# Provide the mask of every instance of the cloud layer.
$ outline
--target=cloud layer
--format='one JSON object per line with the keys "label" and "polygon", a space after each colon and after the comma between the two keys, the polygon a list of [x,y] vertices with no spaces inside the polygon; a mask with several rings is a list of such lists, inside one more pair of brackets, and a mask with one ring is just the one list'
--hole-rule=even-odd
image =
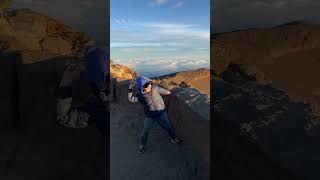
{"label": "cloud layer", "polygon": [[192,70],[202,68],[208,68],[209,66],[209,62],[205,60],[201,59],[150,59],[146,61],[124,60],[124,61],[118,59],[118,60],[115,62],[120,63],[133,69],[136,71],[141,73],[146,76],[151,77],[155,77],[167,74],[183,71],[188,70]]}
{"label": "cloud layer", "polygon": [[111,18],[116,19],[113,23],[120,23],[122,28],[111,30],[111,56],[115,62],[126,65],[136,70],[149,76],[156,76],[189,69],[194,69],[206,67],[207,69],[209,67],[210,57],[209,47],[210,35],[209,29],[202,29],[193,24],[172,23],[156,22],[137,22],[127,21],[129,24],[124,23],[120,18]]}
{"label": "cloud layer", "polygon": [[162,5],[168,2],[168,0],[152,0],[151,3],[153,5]]}
{"label": "cloud layer", "polygon": [[185,1],[179,0],[151,0],[149,3],[149,5],[154,7],[159,6],[165,5],[169,4],[171,8],[177,8],[182,7],[185,3]]}
{"label": "cloud layer", "polygon": [[184,1],[180,1],[178,2],[173,6],[171,7],[175,8],[178,8],[183,6],[184,5]]}

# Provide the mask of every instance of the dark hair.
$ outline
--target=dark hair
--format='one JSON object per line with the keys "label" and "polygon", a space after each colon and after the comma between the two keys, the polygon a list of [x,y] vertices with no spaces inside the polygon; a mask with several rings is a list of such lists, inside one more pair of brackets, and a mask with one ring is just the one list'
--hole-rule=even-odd
{"label": "dark hair", "polygon": [[143,88],[147,88],[150,84],[152,85],[154,83],[150,82],[148,82],[144,84],[143,87]]}

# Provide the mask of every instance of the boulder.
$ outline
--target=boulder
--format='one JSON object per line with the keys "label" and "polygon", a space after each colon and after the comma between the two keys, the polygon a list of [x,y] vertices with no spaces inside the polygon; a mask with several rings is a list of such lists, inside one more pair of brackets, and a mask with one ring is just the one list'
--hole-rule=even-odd
{"label": "boulder", "polygon": [[58,53],[64,55],[83,56],[83,52],[88,46],[93,44],[95,42],[85,33],[79,32],[74,29],[73,28],[45,15],[32,11],[28,9],[21,9],[17,10],[7,10],[3,17],[0,18],[0,37],[4,36],[8,36],[15,41],[10,41],[10,50],[32,50],[36,51],[40,50],[44,51],[48,51],[52,53]]}
{"label": "boulder", "polygon": [[40,42],[47,34],[46,29],[47,31],[47,21],[45,17],[40,15],[41,14],[30,12],[32,11],[14,11],[12,15],[9,20],[11,28],[12,28],[14,32],[13,34],[17,40],[27,48],[30,50],[41,50]]}
{"label": "boulder", "polygon": [[110,68],[111,77],[114,78],[116,78],[121,81],[123,80],[127,80],[132,79],[135,72],[129,68],[125,66],[118,64],[113,63],[112,59],[111,61]]}
{"label": "boulder", "polygon": [[60,37],[47,37],[43,39],[41,44],[42,50],[63,55],[71,54],[72,52],[72,47],[69,42]]}

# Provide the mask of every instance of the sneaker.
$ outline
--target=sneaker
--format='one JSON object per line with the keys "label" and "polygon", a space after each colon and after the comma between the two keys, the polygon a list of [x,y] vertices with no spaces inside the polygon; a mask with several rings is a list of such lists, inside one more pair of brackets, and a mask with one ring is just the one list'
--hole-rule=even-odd
{"label": "sneaker", "polygon": [[172,143],[177,144],[181,144],[182,142],[183,141],[177,138],[174,139],[170,139]]}
{"label": "sneaker", "polygon": [[140,147],[138,149],[138,153],[141,154],[145,152],[146,150],[145,146],[144,145],[140,145]]}

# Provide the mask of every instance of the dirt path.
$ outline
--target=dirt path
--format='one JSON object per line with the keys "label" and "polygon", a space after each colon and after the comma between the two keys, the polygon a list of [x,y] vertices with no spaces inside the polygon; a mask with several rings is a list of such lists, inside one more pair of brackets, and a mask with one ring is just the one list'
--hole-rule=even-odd
{"label": "dirt path", "polygon": [[111,103],[111,108],[110,141],[110,154],[111,180],[124,180],[128,179],[133,180],[165,180],[173,179],[177,180],[181,179],[182,180],[205,180],[209,179],[209,173],[208,166],[199,154],[186,142],[180,146],[170,143],[167,135],[156,123],[149,136],[148,147],[149,151],[141,155],[136,152],[139,144],[139,135],[142,129],[144,116],[142,106],[139,104],[132,104],[125,100],[124,91],[119,94],[123,94],[123,98],[118,99],[116,103]]}

